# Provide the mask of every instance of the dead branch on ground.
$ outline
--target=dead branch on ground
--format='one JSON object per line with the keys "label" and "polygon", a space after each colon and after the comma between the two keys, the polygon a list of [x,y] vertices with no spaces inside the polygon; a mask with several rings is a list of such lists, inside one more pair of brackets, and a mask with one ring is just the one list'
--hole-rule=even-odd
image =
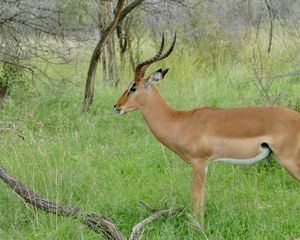
{"label": "dead branch on ground", "polygon": [[[20,196],[23,200],[36,208],[40,209],[48,213],[56,214],[59,216],[67,217],[71,217],[80,220],[80,222],[86,225],[96,233],[106,237],[106,239],[113,240],[125,240],[127,239],[124,235],[114,223],[108,218],[102,215],[94,213],[87,213],[80,208],[67,205],[59,205],[42,197],[34,192],[21,182],[16,179],[8,174],[4,168],[0,166],[0,178],[15,192]],[[129,238],[129,240],[137,240],[141,239],[144,230],[146,226],[159,219],[166,217],[172,216],[182,212],[182,209],[176,208],[177,209],[172,209],[157,211],[153,213],[148,217],[135,225]]]}

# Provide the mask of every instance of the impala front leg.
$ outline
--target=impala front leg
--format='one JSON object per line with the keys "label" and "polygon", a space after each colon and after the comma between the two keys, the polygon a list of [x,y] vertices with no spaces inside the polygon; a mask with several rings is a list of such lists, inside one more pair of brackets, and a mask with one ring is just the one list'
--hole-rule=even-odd
{"label": "impala front leg", "polygon": [[204,213],[205,199],[206,179],[206,175],[207,167],[205,161],[199,161],[192,163],[193,179],[193,193],[192,191],[193,199],[193,210],[194,216],[197,220],[201,220],[200,221],[201,226],[203,226],[204,220]]}

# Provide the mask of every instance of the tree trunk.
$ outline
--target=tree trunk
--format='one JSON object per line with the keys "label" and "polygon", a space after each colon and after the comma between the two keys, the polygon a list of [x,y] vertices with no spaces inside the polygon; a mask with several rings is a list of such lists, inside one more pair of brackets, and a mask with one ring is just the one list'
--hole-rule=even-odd
{"label": "tree trunk", "polygon": [[117,64],[115,58],[115,46],[113,37],[112,37],[107,45],[108,61],[109,76],[108,83],[111,86],[116,86],[117,82],[118,82],[117,78]]}
{"label": "tree trunk", "polygon": [[130,4],[123,10],[121,11],[122,8],[124,4],[125,0],[118,0],[118,3],[115,12],[115,17],[112,23],[106,28],[101,37],[92,55],[86,80],[85,97],[84,96],[83,109],[84,111],[88,111],[89,108],[93,100],[94,88],[95,78],[97,67],[100,57],[103,46],[111,35],[115,29],[119,21],[122,21],[126,16],[129,13],[136,7],[141,4],[144,0],[135,0]]}
{"label": "tree trunk", "polygon": [[107,65],[106,60],[106,53],[105,49],[103,49],[102,58],[101,56],[102,60],[102,75],[103,75],[102,77],[103,83],[107,82],[107,72],[106,63]]}
{"label": "tree trunk", "polygon": [[115,13],[115,17],[112,23],[106,28],[101,37],[93,53],[91,58],[88,72],[86,82],[85,96],[83,105],[83,110],[86,111],[88,110],[93,100],[94,89],[95,77],[97,68],[101,53],[102,48],[105,43],[106,43],[110,36],[113,32],[117,25],[121,14],[121,10],[124,4],[125,0],[118,0],[118,2]]}
{"label": "tree trunk", "polygon": [[2,100],[7,96],[8,90],[8,85],[4,85],[0,84],[0,100]]}
{"label": "tree trunk", "polygon": [[94,89],[95,77],[99,59],[101,53],[100,50],[96,52],[95,49],[91,59],[90,61],[89,68],[86,81],[85,97],[84,102],[84,110],[88,110],[93,100]]}

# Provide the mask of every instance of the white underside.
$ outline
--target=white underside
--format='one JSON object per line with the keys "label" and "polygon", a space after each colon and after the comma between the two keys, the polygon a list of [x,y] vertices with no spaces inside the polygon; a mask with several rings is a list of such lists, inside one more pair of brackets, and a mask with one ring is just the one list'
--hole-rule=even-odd
{"label": "white underside", "polygon": [[266,147],[262,147],[262,152],[258,155],[252,158],[246,159],[238,159],[226,158],[222,158],[214,160],[213,161],[213,162],[220,161],[229,163],[239,165],[248,165],[256,163],[266,158],[270,153],[271,152],[269,148]]}

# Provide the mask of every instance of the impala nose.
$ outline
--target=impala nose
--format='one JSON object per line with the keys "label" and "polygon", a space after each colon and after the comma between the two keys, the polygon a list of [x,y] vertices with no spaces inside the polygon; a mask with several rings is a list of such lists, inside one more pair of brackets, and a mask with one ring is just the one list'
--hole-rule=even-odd
{"label": "impala nose", "polygon": [[114,107],[115,110],[119,115],[122,110],[121,108],[117,107],[117,104],[115,104]]}

